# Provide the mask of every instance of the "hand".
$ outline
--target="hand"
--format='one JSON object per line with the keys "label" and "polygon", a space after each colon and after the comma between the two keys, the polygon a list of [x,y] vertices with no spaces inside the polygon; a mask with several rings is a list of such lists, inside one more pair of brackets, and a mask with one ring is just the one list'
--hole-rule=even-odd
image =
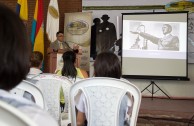
{"label": "hand", "polygon": [[133,34],[139,34],[139,32],[129,31]]}
{"label": "hand", "polygon": [[79,45],[75,44],[73,46],[73,50],[79,50]]}
{"label": "hand", "polygon": [[53,52],[58,52],[58,49],[53,49]]}

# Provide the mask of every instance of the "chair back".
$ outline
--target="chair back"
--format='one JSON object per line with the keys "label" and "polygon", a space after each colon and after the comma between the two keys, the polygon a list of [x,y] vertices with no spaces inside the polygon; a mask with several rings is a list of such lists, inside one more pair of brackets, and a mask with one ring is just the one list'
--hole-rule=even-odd
{"label": "chair back", "polygon": [[0,126],[37,126],[33,120],[32,120],[27,116],[21,112],[17,109],[10,105],[2,101],[0,101]]}
{"label": "chair back", "polygon": [[[45,104],[44,100],[43,95],[39,88],[32,83],[28,81],[24,80],[21,83],[11,90],[10,89],[10,93],[14,94],[19,95],[28,99],[29,100],[33,101],[34,102],[39,106],[44,109],[45,109]],[[25,94],[26,92],[29,97],[25,97]]]}
{"label": "chair back", "polygon": [[72,121],[72,125],[75,126],[77,125],[76,122],[75,104],[75,97],[80,90],[81,90],[84,95],[86,99],[87,106],[87,110],[88,110],[86,114],[88,115],[87,119],[88,123],[88,126],[97,126],[101,125],[112,126],[118,126],[119,124],[119,113],[121,102],[123,98],[126,93],[130,93],[133,98],[133,104],[132,111],[130,119],[130,126],[136,126],[137,119],[141,101],[141,93],[139,89],[134,85],[127,81],[125,81],[118,79],[102,77],[93,77],[95,78],[90,78],[76,82],[70,89],[70,99],[71,107]]}
{"label": "chair back", "polygon": [[68,78],[54,74],[42,74],[35,78],[39,81],[36,84],[36,85],[42,92],[46,103],[48,108],[49,113],[61,124],[61,119],[60,102],[60,90],[62,86],[64,93],[65,103],[67,107],[64,108],[68,109],[68,105],[69,97],[68,99],[70,87],[72,84],[70,80],[68,80]]}

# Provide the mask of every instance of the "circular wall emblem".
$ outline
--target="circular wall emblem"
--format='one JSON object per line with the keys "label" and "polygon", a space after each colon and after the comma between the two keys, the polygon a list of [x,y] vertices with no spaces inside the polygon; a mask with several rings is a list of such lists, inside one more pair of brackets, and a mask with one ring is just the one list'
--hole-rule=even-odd
{"label": "circular wall emblem", "polygon": [[59,19],[59,14],[55,7],[53,6],[49,6],[48,9],[51,16],[57,19],[58,17]]}
{"label": "circular wall emblem", "polygon": [[75,35],[81,35],[87,32],[89,28],[89,26],[87,22],[80,20],[76,20],[78,21],[73,21],[68,23],[66,28],[69,33]]}

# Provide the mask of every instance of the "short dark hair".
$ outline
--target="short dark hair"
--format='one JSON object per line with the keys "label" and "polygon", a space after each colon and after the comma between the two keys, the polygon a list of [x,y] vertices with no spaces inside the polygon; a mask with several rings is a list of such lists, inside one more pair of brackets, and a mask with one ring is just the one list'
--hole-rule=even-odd
{"label": "short dark hair", "polygon": [[98,18],[94,18],[93,21],[93,23],[100,23],[102,21]]}
{"label": "short dark hair", "polygon": [[168,24],[163,24],[168,27],[168,33],[171,33],[172,31],[172,26]]}
{"label": "short dark hair", "polygon": [[23,22],[16,13],[4,5],[0,4],[0,32],[0,48],[1,52],[0,55],[1,59],[0,64],[0,89],[9,90],[16,86],[18,84],[24,79],[25,79],[29,71],[29,65],[30,65],[29,61],[30,47],[30,43],[27,39],[27,34],[25,26]]}
{"label": "short dark hair", "polygon": [[114,53],[110,52],[103,52],[99,54],[98,54],[95,60],[94,65],[94,73],[96,77],[109,77],[116,78],[120,79],[121,75],[121,67],[120,62],[118,58]]}
{"label": "short dark hair", "polygon": [[57,37],[59,33],[60,35],[60,33],[63,34],[65,33],[61,31],[58,31],[56,34]]}
{"label": "short dark hair", "polygon": [[62,55],[64,66],[63,64],[62,72],[62,76],[73,77],[71,78],[76,78],[77,74],[77,71],[74,64],[76,61],[76,54],[72,51],[65,51],[67,52],[63,53],[63,57]]}
{"label": "short dark hair", "polygon": [[41,64],[43,60],[43,54],[42,53],[38,51],[33,51],[35,52],[32,52],[30,61],[31,63],[31,67],[39,67]]}

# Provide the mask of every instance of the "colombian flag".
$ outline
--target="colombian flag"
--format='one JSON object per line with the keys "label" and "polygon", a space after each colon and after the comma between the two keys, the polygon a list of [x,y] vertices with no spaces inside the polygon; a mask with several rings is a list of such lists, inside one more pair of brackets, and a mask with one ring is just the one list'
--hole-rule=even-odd
{"label": "colombian flag", "polygon": [[27,0],[18,0],[16,8],[16,13],[21,16],[19,17],[23,20],[27,21],[28,19],[28,4]]}
{"label": "colombian flag", "polygon": [[43,0],[37,0],[36,3],[35,9],[33,23],[32,21],[32,26],[31,39],[32,47],[33,51],[38,51],[42,53],[44,56],[44,32],[43,17]]}

